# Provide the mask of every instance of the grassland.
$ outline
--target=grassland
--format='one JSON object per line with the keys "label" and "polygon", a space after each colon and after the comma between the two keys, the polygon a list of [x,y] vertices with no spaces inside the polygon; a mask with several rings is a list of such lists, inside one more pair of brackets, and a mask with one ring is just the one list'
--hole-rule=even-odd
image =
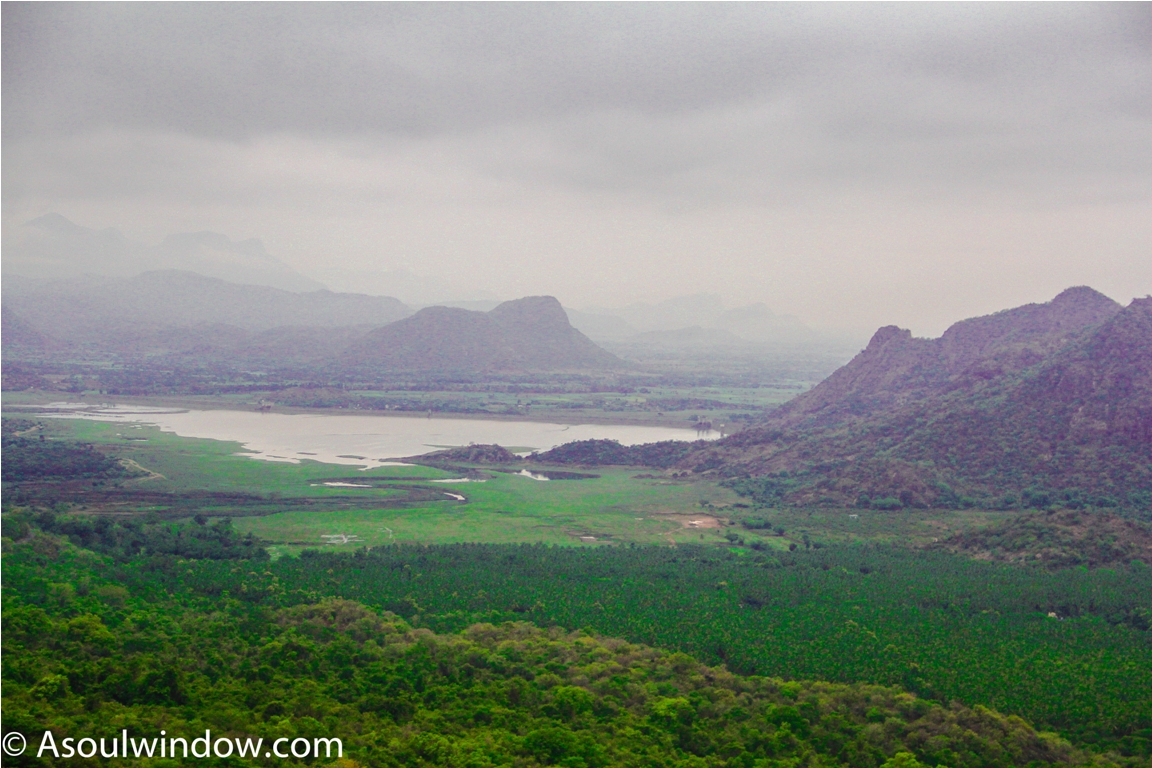
{"label": "grassland", "polygon": [[[710,485],[669,483],[633,479],[628,471],[610,470],[595,478],[544,482],[514,474],[493,472],[478,481],[442,484],[445,501],[399,509],[361,509],[327,513],[289,512],[273,516],[238,520],[237,531],[252,532],[268,540],[300,545],[320,543],[324,534],[351,534],[367,545],[394,543],[502,543],[535,542],[589,546],[613,542],[662,543],[704,539],[720,541],[721,521],[705,513],[700,504],[727,492]],[[402,473],[406,468],[375,469],[371,474],[378,477]],[[442,472],[438,479],[452,479],[453,472]],[[448,493],[464,496],[464,501],[453,500]]]}

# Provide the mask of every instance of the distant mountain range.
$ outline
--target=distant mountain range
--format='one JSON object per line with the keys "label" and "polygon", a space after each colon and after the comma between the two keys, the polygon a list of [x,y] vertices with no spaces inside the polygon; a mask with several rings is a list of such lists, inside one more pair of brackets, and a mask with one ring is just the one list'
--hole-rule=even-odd
{"label": "distant mountain range", "polygon": [[299,274],[267,252],[259,240],[232,241],[224,235],[211,232],[182,233],[170,235],[158,245],[151,246],[129,239],[114,228],[98,230],[77,225],[60,214],[51,213],[32,220],[21,226],[5,228],[3,248],[6,277],[13,275],[34,278],[57,280],[92,275],[109,278],[126,278],[148,271],[173,269],[187,271],[236,283],[267,286],[290,291],[314,291],[325,288],[322,284]]}
{"label": "distant mountain range", "polygon": [[[297,272],[267,252],[259,239],[235,241],[222,234],[208,231],[172,234],[155,246],[131,240],[115,228],[95,229],[78,225],[56,212],[4,229],[4,271],[6,280],[75,281],[112,285],[121,280],[137,278],[148,272],[186,272],[239,285],[273,288],[288,292],[314,294],[326,286]],[[836,343],[790,316],[775,315],[762,303],[727,309],[719,295],[693,294],[650,304],[636,303],[620,307],[585,310],[565,309],[571,325],[594,341],[630,358],[642,359],[653,354],[755,354],[764,346]],[[403,269],[354,271],[320,268],[325,278],[355,292],[328,295],[371,297],[402,296],[415,306],[434,305],[486,311],[501,303],[487,292],[448,279],[416,275]],[[234,311],[209,321],[253,330],[284,326],[281,318],[274,316],[262,324],[249,317],[238,323],[233,316],[249,303],[228,302]],[[355,325],[379,322],[379,318],[313,322],[307,312],[291,325]],[[261,315],[271,300],[257,296],[252,303],[254,315]],[[448,297],[468,295],[473,301],[447,301]],[[319,302],[335,307],[334,303],[313,301],[308,312],[316,311]],[[291,302],[270,302],[287,307]],[[173,323],[187,324],[183,317]]]}
{"label": "distant mountain range", "polygon": [[644,349],[662,350],[679,349],[691,351],[716,345],[722,347],[820,343],[828,341],[823,335],[809,328],[793,316],[773,314],[763,302],[735,308],[726,308],[720,296],[712,294],[695,294],[677,297],[653,304],[637,303],[615,308],[598,308],[570,313],[573,324],[594,339],[633,353],[643,353]]}
{"label": "distant mountain range", "polygon": [[161,328],[168,329],[216,324],[233,326],[244,331],[261,331],[284,326],[309,326],[328,327],[362,325],[380,326],[408,316],[412,310],[395,298],[335,293],[325,290],[298,293],[260,285],[242,285],[185,271],[163,270],[147,272],[127,279],[89,277],[58,281],[37,281],[16,277],[6,279],[3,284],[3,303],[40,332],[56,338],[87,342],[114,341],[117,335],[137,335]]}
{"label": "distant mountain range", "polygon": [[[53,212],[4,231],[4,351],[7,356],[75,352],[125,356],[168,356],[269,365],[403,366],[418,370],[507,370],[523,366],[542,371],[622,366],[614,352],[635,361],[735,355],[756,357],[765,347],[826,342],[793,318],[773,315],[762,303],[728,310],[718,296],[702,294],[596,312],[564,310],[554,300],[535,304],[531,319],[519,322],[492,299],[448,302],[421,310],[406,324],[384,331],[383,327],[414,314],[412,309],[394,297],[331,292],[268,254],[258,240],[234,241],[221,233],[201,232],[168,235],[158,246],[130,240],[116,229],[90,229]],[[400,272],[365,275],[356,283],[372,289],[387,285],[422,295],[414,275]],[[446,283],[424,286],[427,295],[451,293]],[[602,350],[591,338],[610,347]]]}
{"label": "distant mountain range", "polygon": [[865,350],[813,389],[774,412],[761,424],[701,449],[686,460],[683,467],[726,474],[765,504],[792,503],[893,507],[1042,505],[1058,500],[1069,506],[1133,504],[1152,509],[1152,298],[1138,299],[1126,308],[1090,288],[1068,288],[1050,303],[1030,305],[957,323],[938,339],[918,339],[893,325],[878,330]]}
{"label": "distant mountain range", "polygon": [[415,312],[394,298],[318,291],[295,293],[265,286],[241,285],[188,272],[167,270],[144,273],[128,279],[89,278],[53,281],[11,277],[3,282],[4,355],[28,358],[93,354],[129,359],[142,356],[280,367],[301,365],[395,371],[583,370],[620,367],[624,364],[571,327],[560,303],[552,297],[532,297],[504,303],[487,312],[434,306]]}

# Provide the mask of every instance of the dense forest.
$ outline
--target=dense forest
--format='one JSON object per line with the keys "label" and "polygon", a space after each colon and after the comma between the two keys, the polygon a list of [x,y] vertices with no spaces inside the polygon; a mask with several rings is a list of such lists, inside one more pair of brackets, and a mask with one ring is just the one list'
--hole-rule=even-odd
{"label": "dense forest", "polygon": [[33,517],[25,515],[5,515],[3,521],[3,536],[15,540],[24,540],[34,531],[53,534],[65,538],[76,546],[104,554],[122,562],[141,554],[170,555],[189,558],[262,561],[268,559],[265,543],[250,534],[239,537],[232,529],[230,519],[224,518],[210,524],[204,515],[196,515],[191,525],[162,522],[156,515],[115,518],[108,516],[77,516],[57,515],[45,509]]}
{"label": "dense forest", "polygon": [[[863,768],[1138,764],[1139,759],[1085,752],[1052,734],[1039,733],[1019,718],[875,685],[786,681],[778,677],[746,676],[703,664],[688,655],[603,636],[595,631],[536,626],[522,621],[471,623],[460,630],[433,632],[420,604],[438,589],[414,597],[412,585],[446,578],[432,566],[513,558],[539,561],[558,552],[533,548],[425,548],[268,562],[207,560],[161,555],[113,559],[31,526],[22,539],[4,541],[4,729],[25,732],[36,746],[46,728],[63,735],[115,736],[127,728],[134,745],[161,732],[192,739],[210,728],[215,739],[341,739],[342,766],[684,766],[859,766]],[[395,590],[386,579],[371,606],[344,598],[390,570],[406,585]],[[51,765],[66,761],[29,752],[4,764]],[[458,590],[489,587],[465,569],[455,585]],[[378,607],[388,599],[407,605],[410,622]],[[234,756],[219,764],[245,765],[259,761]],[[586,571],[600,577],[595,560]]]}

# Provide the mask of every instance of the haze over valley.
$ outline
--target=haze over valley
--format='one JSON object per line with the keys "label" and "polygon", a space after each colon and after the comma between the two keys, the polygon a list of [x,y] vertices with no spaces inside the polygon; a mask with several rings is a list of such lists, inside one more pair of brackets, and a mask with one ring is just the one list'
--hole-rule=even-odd
{"label": "haze over valley", "polygon": [[181,761],[180,747],[244,768],[279,760],[313,768],[780,768],[1152,767],[1152,15],[1147,4],[3,3],[3,208],[0,342],[3,761],[47,768],[80,759]]}

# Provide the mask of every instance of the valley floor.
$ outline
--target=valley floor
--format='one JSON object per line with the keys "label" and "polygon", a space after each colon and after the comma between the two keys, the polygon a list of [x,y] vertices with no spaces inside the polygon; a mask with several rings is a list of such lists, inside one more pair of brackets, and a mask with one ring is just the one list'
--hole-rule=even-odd
{"label": "valley floor", "polygon": [[[52,621],[73,621],[100,594],[112,601],[104,612],[129,645],[132,628],[117,629],[119,605],[174,594],[198,611],[300,610],[323,599],[342,597],[403,616],[413,627],[453,633],[475,624],[528,621],[540,627],[580,628],[689,654],[746,674],[899,686],[931,701],[990,705],[1097,750],[1121,750],[1134,765],[1152,751],[1149,569],[1140,563],[1057,571],[976,560],[930,547],[951,535],[1009,522],[1016,513],[963,510],[792,509],[759,507],[708,477],[677,477],[652,469],[567,467],[552,480],[534,479],[555,466],[383,466],[368,471],[305,460],[294,464],[257,461],[238,453],[239,444],[181,437],[143,426],[125,440],[121,423],[43,419],[31,430],[26,413],[5,410],[7,451],[93,445],[72,459],[114,458],[121,469],[83,478],[4,478],[5,564],[19,546],[25,605],[51,611]],[[114,558],[99,575],[76,575],[45,555],[83,544]],[[943,765],[1010,765],[1002,761],[932,755]],[[24,707],[43,681],[21,678],[15,689]],[[86,704],[72,692],[59,697],[59,717]],[[220,555],[214,548],[236,536],[238,554]],[[238,658],[232,675],[261,675]],[[129,589],[125,596],[106,587],[108,578]],[[254,544],[273,559],[249,560]]]}
{"label": "valley floor", "polygon": [[[79,420],[43,419],[43,431],[54,438],[79,440],[97,445],[148,473],[115,486],[78,483],[22,484],[25,496],[67,505],[82,514],[130,514],[140,506],[173,520],[198,514],[233,518],[237,529],[261,536],[285,554],[310,546],[351,548],[396,543],[539,543],[575,545],[708,543],[766,550],[852,542],[923,544],[1003,519],[1009,513],[969,510],[758,509],[712,479],[672,477],[661,471],[608,467],[583,472],[592,477],[542,482],[518,473],[548,468],[516,465],[503,472],[475,465],[441,469],[421,466],[379,467],[368,471],[305,460],[295,464],[252,460],[241,454],[239,444],[180,437],[146,426],[123,438],[124,424]],[[149,398],[129,401],[140,405],[185,407],[204,402]]]}

